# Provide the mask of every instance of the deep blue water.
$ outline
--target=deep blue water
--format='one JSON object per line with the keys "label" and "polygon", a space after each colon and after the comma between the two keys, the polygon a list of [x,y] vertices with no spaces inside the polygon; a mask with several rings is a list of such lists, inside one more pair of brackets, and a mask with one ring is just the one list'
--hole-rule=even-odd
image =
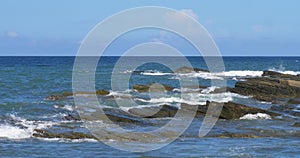
{"label": "deep blue water", "polygon": [[[300,155],[300,138],[292,136],[278,136],[263,138],[229,138],[225,139],[219,138],[199,138],[195,137],[185,138],[180,138],[168,146],[158,150],[144,153],[131,153],[116,150],[100,142],[89,141],[53,140],[38,139],[31,136],[32,132],[31,128],[36,128],[48,124],[60,123],[64,115],[67,115],[74,104],[72,99],[57,101],[48,101],[44,99],[51,94],[59,94],[66,91],[72,92],[72,72],[75,57],[0,57],[0,157],[113,157],[224,157],[296,157]],[[248,77],[254,77],[259,74],[264,70],[272,69],[278,71],[298,74],[300,71],[300,57],[223,57],[227,73],[236,75],[228,75],[227,82],[229,87],[233,87],[235,83],[239,78]],[[129,90],[135,84],[146,84],[157,82],[179,88],[179,83],[174,76],[170,75],[171,70],[163,65],[153,63],[149,63],[138,67],[139,72],[145,72],[151,74],[135,73],[131,77]],[[119,57],[102,57],[98,65],[96,73],[96,89],[100,89],[111,90],[111,73]],[[271,122],[269,127],[254,127],[256,128],[267,129],[274,133],[281,132],[285,130],[292,132],[294,131],[299,132],[298,128],[288,127],[292,122],[285,123]],[[208,69],[202,57],[188,57],[188,59],[194,67]],[[261,106],[268,106],[249,99],[238,98],[232,97],[233,101],[246,102],[249,104],[262,104]],[[210,79],[205,75],[198,78],[200,84],[210,86]],[[176,63],[176,57],[168,57],[171,63],[180,67],[180,63]],[[250,124],[255,123],[262,125],[264,124],[254,119],[254,122],[246,122]],[[221,124],[219,129],[225,129],[228,127]],[[102,102],[108,106],[114,106],[113,104],[106,102]],[[162,75],[154,75],[160,73],[166,73]],[[234,123],[229,126],[235,128]],[[132,69],[127,71],[132,74]]]}

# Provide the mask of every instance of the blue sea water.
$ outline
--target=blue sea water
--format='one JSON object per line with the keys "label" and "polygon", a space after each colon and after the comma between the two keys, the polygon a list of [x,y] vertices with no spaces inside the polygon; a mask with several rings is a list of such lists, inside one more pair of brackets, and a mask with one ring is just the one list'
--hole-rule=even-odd
{"label": "blue sea water", "polygon": [[[300,154],[300,139],[299,135],[288,135],[288,133],[299,133],[299,128],[290,126],[295,120],[299,122],[299,115],[295,117],[284,120],[248,120],[242,123],[233,121],[231,122],[220,122],[216,130],[228,130],[225,128],[231,128],[235,130],[239,130],[238,125],[243,126],[248,126],[252,130],[257,129],[263,132],[269,132],[271,137],[253,138],[223,138],[211,137],[203,138],[188,136],[178,138],[176,141],[165,147],[158,150],[151,151],[144,153],[131,153],[114,149],[100,142],[92,140],[43,139],[32,136],[33,129],[38,128],[49,128],[62,122],[64,116],[73,111],[72,107],[74,103],[72,99],[56,101],[44,100],[47,96],[64,92],[72,92],[72,73],[75,57],[0,57],[0,157],[119,157],[298,157]],[[273,70],[293,74],[300,74],[300,57],[223,57],[229,87],[233,87],[237,80],[241,78],[254,77],[259,76],[263,70]],[[175,87],[180,87],[179,82],[170,74],[172,70],[160,64],[149,63],[139,67],[135,70],[139,73],[132,74],[129,89],[135,84],[147,84],[155,82],[169,85]],[[102,57],[99,62],[95,76],[96,82],[95,89],[100,89],[111,90],[111,74],[115,64],[120,57]],[[257,104],[254,106],[269,106],[269,104],[254,101],[250,98],[237,97],[229,95],[230,100],[251,104]],[[188,59],[195,68],[208,69],[202,57],[188,57]],[[221,78],[217,75],[212,76],[205,73],[197,76],[201,85],[210,86],[210,79]],[[176,62],[176,57],[168,57],[173,64],[181,64]],[[114,106],[114,103],[102,102],[108,106]],[[133,69],[128,71],[119,73],[133,73]],[[199,126],[193,125],[196,127],[189,127],[198,130]],[[137,58],[148,58],[146,57],[134,57]]]}

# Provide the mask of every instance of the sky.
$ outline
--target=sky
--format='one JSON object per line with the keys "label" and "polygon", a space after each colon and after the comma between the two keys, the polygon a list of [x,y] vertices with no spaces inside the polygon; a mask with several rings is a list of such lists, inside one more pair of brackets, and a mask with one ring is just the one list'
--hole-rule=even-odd
{"label": "sky", "polygon": [[[49,1],[31,0],[22,1],[18,0],[0,0],[0,56],[74,56],[88,32],[97,24],[108,17],[125,9],[144,6],[158,6],[171,8],[187,14],[194,18],[205,27],[212,36],[223,56],[300,56],[300,12],[299,8],[300,4],[300,0],[228,0],[224,1],[218,0],[192,0],[188,1],[176,0],[129,0],[123,1],[111,0],[107,1],[93,0],[86,1],[80,0],[76,1],[72,0],[53,0]],[[126,49],[140,43],[156,39],[168,44],[176,45],[179,37],[172,35],[165,37],[160,30],[142,30],[124,35],[112,45],[105,55],[122,55]],[[197,55],[189,46],[182,46],[178,49],[185,50],[183,55]]]}

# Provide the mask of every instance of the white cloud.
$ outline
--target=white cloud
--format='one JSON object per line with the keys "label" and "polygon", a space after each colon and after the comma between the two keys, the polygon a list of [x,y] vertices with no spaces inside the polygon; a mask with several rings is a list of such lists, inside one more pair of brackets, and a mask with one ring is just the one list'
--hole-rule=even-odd
{"label": "white cloud", "polygon": [[183,9],[179,11],[181,13],[192,17],[197,20],[198,18],[198,16],[193,10],[189,9]]}
{"label": "white cloud", "polygon": [[[176,12],[170,12],[164,15],[164,21],[167,25],[171,25],[176,27],[178,29],[190,34],[195,34],[193,33],[198,32],[197,27],[195,27],[195,25],[190,22],[190,18],[187,17],[190,17],[194,19],[194,20],[198,20],[198,16],[193,10],[189,9],[183,9]],[[152,39],[151,41],[157,42],[170,43],[168,42],[174,43],[176,40],[176,45],[180,45],[182,39],[172,33],[163,30],[163,31],[160,32],[158,36]]]}
{"label": "white cloud", "polygon": [[16,38],[20,36],[19,35],[17,32],[10,31],[12,32],[6,32],[6,37],[12,38]]}
{"label": "white cloud", "polygon": [[186,15],[187,16],[194,18],[196,21],[198,18],[197,14],[192,10],[190,9],[183,9],[176,12],[172,13],[170,13],[166,14],[165,17],[168,21],[168,19],[174,21],[182,22],[187,20],[187,19]]}

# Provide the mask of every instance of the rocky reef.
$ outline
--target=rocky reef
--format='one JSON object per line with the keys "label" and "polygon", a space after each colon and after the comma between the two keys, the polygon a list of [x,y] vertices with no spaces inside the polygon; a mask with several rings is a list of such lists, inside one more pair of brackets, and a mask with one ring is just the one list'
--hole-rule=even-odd
{"label": "rocky reef", "polygon": [[269,71],[264,71],[262,77],[256,78],[252,78],[248,79],[245,81],[239,81],[234,85],[236,86],[229,91],[243,95],[250,96],[251,96],[255,99],[263,101],[273,102],[277,100],[278,99],[282,99],[299,98],[300,96],[300,77],[299,75],[295,76],[296,75],[282,74],[277,72]]}
{"label": "rocky reef", "polygon": [[[275,131],[272,128],[268,129],[260,129],[255,125],[248,127],[247,121],[241,121],[240,119],[247,115],[252,116],[252,115],[263,114],[272,120],[281,119],[290,116],[294,116],[285,121],[278,122],[289,127],[299,127],[299,120],[292,118],[300,116],[300,111],[294,110],[300,103],[300,75],[283,74],[278,72],[270,71],[264,71],[262,77],[249,78],[245,78],[236,82],[235,87],[223,87],[214,89],[210,94],[214,94],[228,92],[236,93],[245,96],[250,96],[257,101],[265,101],[270,102],[270,108],[258,107],[230,101],[223,103],[213,102],[207,101],[205,105],[192,105],[180,102],[179,106],[175,106],[167,104],[163,104],[158,106],[152,106],[132,107],[125,110],[121,108],[108,107],[104,107],[100,110],[95,110],[92,114],[81,117],[75,112],[71,113],[63,118],[64,120],[78,122],[85,120],[102,120],[105,116],[113,122],[120,125],[128,124],[138,126],[152,125],[157,126],[160,119],[166,119],[174,117],[179,110],[183,110],[188,117],[191,113],[191,111],[195,112],[195,118],[201,120],[206,115],[209,107],[213,111],[221,111],[220,115],[216,116],[221,120],[224,120],[223,124],[230,122],[230,127],[236,129],[231,131],[221,129],[216,132],[209,133],[207,137],[230,138],[249,138],[272,137],[272,136],[281,137],[290,136],[295,137],[299,137],[299,131],[289,131],[289,129],[282,129]],[[85,138],[96,139],[93,135],[85,132],[67,132],[59,133],[44,129],[35,129],[33,136],[37,137],[50,138],[84,139]],[[153,86],[153,84],[138,84],[131,87],[136,93],[161,92],[162,88],[164,91],[171,92],[177,87],[161,84],[157,86]],[[88,92],[76,92],[74,93],[66,92],[56,95],[52,95],[46,98],[48,100],[62,100],[77,94],[94,94],[105,97],[110,93],[106,90],[98,90],[94,93]],[[175,71],[175,73],[207,72],[209,71],[195,68],[182,67]],[[194,86],[193,89],[203,89],[208,87],[202,86]],[[236,128],[232,122],[239,124]],[[190,93],[199,93],[199,91],[194,91]],[[247,132],[238,132],[241,129]],[[261,124],[270,123],[266,121]],[[180,116],[185,118],[185,115]],[[114,100],[114,98],[109,99]]]}

